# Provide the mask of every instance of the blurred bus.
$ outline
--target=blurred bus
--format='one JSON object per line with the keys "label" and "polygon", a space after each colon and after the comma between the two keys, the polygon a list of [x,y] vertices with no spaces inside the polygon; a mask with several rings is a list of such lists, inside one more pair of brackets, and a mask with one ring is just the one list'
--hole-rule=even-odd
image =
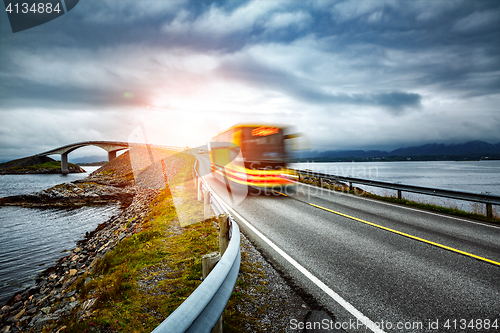
{"label": "blurred bus", "polygon": [[287,169],[287,157],[286,140],[297,137],[297,135],[284,134],[288,127],[248,124],[238,124],[217,134],[210,143],[210,156],[212,172],[217,179],[229,186],[230,182],[245,186],[249,189],[256,189],[263,193],[274,191],[285,192],[294,187],[294,174]]}

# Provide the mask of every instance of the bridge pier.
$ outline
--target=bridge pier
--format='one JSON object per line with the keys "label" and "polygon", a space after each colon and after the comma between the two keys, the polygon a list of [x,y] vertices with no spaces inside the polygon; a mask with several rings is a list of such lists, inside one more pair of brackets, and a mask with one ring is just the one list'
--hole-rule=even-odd
{"label": "bridge pier", "polygon": [[114,151],[108,151],[108,162],[109,162],[116,158],[117,151],[116,150]]}
{"label": "bridge pier", "polygon": [[69,173],[68,162],[68,153],[63,153],[65,154],[61,154],[61,168],[62,174],[67,174]]}

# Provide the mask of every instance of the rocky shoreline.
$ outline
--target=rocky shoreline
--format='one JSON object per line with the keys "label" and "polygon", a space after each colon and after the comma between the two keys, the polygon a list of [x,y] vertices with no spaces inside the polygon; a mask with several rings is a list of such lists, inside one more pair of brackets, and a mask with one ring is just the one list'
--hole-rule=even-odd
{"label": "rocky shoreline", "polygon": [[133,187],[121,188],[113,186],[98,184],[94,182],[77,182],[73,183],[64,183],[42,191],[37,193],[32,194],[12,196],[0,198],[0,205],[11,206],[38,207],[70,207],[86,205],[97,205],[106,204],[110,202],[121,202],[125,205],[129,204],[134,196],[137,192],[137,188]]}
{"label": "rocky shoreline", "polygon": [[[101,224],[92,232],[87,234],[85,238],[78,242],[78,246],[68,255],[58,260],[55,266],[48,268],[39,275],[34,286],[12,297],[0,310],[0,322],[1,332],[40,332],[46,324],[56,322],[64,316],[72,313],[73,309],[77,309],[77,318],[82,319],[90,316],[89,310],[96,299],[91,299],[82,303],[74,289],[74,285],[78,278],[92,270],[96,262],[112,249],[122,240],[141,230],[141,222],[150,211],[149,204],[157,196],[160,191],[139,188],[135,188],[135,194],[130,204],[118,215],[111,218],[106,222]],[[59,327],[55,332],[63,331],[65,327]]]}
{"label": "rocky shoreline", "polygon": [[[59,168],[38,167],[34,168],[27,168],[23,169],[15,168],[3,170],[0,171],[0,175],[10,175],[33,174],[62,174],[62,170]],[[77,165],[69,164],[68,169],[69,173],[83,173],[87,172],[84,169]]]}

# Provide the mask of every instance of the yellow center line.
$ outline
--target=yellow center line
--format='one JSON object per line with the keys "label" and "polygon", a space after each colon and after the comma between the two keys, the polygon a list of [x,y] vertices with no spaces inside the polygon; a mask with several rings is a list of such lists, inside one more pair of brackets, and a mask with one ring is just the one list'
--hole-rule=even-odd
{"label": "yellow center line", "polygon": [[[383,226],[367,221],[348,215],[339,212],[317,205],[300,200],[293,198],[292,199],[303,202],[314,207],[348,218],[369,225],[403,236],[409,238],[432,245],[438,247],[457,253],[477,259],[494,265],[500,266],[500,262],[499,262],[486,258],[453,248],[442,244],[431,241],[415,236]],[[277,191],[276,192],[284,196],[288,196],[287,195]]]}

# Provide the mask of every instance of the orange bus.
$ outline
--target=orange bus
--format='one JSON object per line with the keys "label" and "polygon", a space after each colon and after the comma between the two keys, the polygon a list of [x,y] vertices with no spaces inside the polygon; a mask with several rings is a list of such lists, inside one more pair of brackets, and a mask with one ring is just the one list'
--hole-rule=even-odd
{"label": "orange bus", "polygon": [[212,171],[215,177],[226,185],[230,182],[267,192],[275,190],[281,192],[294,187],[294,174],[287,169],[287,152],[285,148],[286,140],[297,137],[297,135],[283,134],[287,127],[266,125],[244,124],[238,124],[217,134],[212,140],[209,146]]}

